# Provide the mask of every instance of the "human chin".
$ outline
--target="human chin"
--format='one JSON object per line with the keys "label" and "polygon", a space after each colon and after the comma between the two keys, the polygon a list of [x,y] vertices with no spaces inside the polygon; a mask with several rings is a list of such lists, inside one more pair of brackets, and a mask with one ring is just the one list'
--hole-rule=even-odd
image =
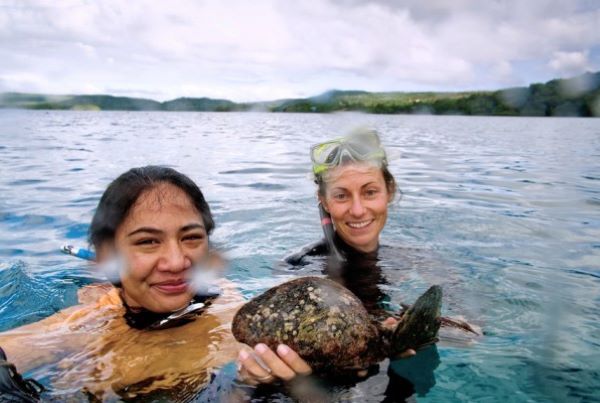
{"label": "human chin", "polygon": [[151,310],[160,313],[172,312],[183,308],[189,304],[193,297],[193,293],[191,292],[190,287],[187,287],[184,292],[176,293],[165,293],[155,289],[153,289],[148,298],[148,305],[152,306]]}
{"label": "human chin", "polygon": [[[351,246],[360,251],[365,252],[370,252],[376,249],[378,244],[378,238],[379,232],[374,228],[365,228],[360,230],[362,231],[357,231],[350,227],[346,225],[346,231],[342,231],[342,239]],[[374,223],[372,223],[368,226],[373,226]]]}

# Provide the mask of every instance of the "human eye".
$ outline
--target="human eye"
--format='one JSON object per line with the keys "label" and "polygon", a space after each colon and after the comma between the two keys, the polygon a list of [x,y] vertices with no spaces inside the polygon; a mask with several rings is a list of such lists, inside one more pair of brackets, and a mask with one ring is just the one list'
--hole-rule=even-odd
{"label": "human eye", "polygon": [[203,241],[206,236],[203,234],[198,233],[196,234],[190,234],[184,235],[183,240],[186,241],[196,242],[199,241]]}
{"label": "human eye", "polygon": [[197,232],[199,233],[192,233],[186,234],[182,237],[182,241],[184,242],[191,243],[201,243],[206,237],[205,233],[201,233]]}
{"label": "human eye", "polygon": [[337,192],[332,195],[332,198],[336,201],[342,201],[346,200],[347,196],[345,193],[341,192]]}
{"label": "human eye", "polygon": [[369,198],[374,198],[378,196],[381,191],[380,189],[376,188],[369,188],[365,190],[364,194]]}
{"label": "human eye", "polygon": [[146,247],[150,247],[158,245],[161,242],[156,238],[142,238],[134,241],[134,245],[139,246]]}

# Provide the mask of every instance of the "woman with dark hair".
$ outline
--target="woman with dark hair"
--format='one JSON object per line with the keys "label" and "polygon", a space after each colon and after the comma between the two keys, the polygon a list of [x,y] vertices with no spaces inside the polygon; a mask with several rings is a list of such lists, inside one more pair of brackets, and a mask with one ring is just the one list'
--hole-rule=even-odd
{"label": "woman with dark hair", "polygon": [[[243,300],[231,284],[222,280],[212,288],[205,281],[219,265],[219,256],[210,249],[209,236],[215,225],[208,205],[197,185],[186,176],[171,168],[148,166],[127,171],[112,182],[102,196],[89,229],[89,238],[96,251],[96,260],[100,267],[117,267],[111,284],[84,287],[79,293],[80,304],[66,309],[46,319],[0,334],[0,369],[0,392],[17,400],[34,401],[39,398],[40,386],[36,382],[23,379],[16,371],[29,371],[52,363],[44,375],[52,380],[53,390],[47,393],[54,398],[65,398],[75,391],[94,399],[132,398],[162,389],[169,400],[190,398],[208,381],[213,370],[234,359],[242,347],[233,339],[229,328],[233,315]],[[301,372],[307,365],[293,352],[283,357],[264,361],[270,372],[269,380],[288,376],[281,369],[297,368]],[[253,384],[264,382],[260,377],[244,372],[243,381]],[[251,354],[247,348],[243,354]]]}

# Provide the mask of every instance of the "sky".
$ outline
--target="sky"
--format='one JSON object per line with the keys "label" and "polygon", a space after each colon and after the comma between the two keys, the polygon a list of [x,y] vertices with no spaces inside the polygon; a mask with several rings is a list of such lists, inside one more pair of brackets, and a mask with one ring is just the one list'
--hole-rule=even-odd
{"label": "sky", "polygon": [[149,98],[162,101],[184,96],[222,98],[238,101],[254,101],[313,96],[331,89],[378,91],[449,91],[497,89],[518,86],[600,70],[600,0],[452,0],[407,0],[403,1],[323,0],[290,1],[264,0],[130,0],[60,0],[44,1],[0,0],[0,92],[10,91],[61,94],[107,94]]}

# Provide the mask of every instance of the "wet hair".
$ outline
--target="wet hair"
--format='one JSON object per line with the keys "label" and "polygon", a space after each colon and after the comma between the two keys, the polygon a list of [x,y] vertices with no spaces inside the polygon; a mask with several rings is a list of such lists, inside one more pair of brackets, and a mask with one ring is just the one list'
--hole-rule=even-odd
{"label": "wet hair", "polygon": [[[373,164],[381,170],[388,194],[395,195],[397,191],[397,186],[395,178],[388,169],[387,160],[385,157],[382,161]],[[318,188],[319,195],[323,197],[326,195],[327,181],[326,176],[330,172],[326,171],[315,175],[314,176],[314,181]],[[342,159],[340,166],[361,163],[350,159]],[[335,154],[338,152],[336,147],[329,155],[326,160],[326,162],[331,162],[335,158]],[[369,163],[371,161],[364,161],[365,163]]]}
{"label": "wet hair", "polygon": [[171,168],[160,166],[144,166],[146,167],[133,168],[119,176],[107,187],[100,200],[89,229],[89,241],[97,250],[103,244],[114,240],[117,228],[123,223],[132,207],[137,201],[141,194],[154,188],[161,184],[171,184],[182,190],[189,198],[201,216],[208,235],[214,228],[214,221],[208,204],[198,186],[187,176]]}

